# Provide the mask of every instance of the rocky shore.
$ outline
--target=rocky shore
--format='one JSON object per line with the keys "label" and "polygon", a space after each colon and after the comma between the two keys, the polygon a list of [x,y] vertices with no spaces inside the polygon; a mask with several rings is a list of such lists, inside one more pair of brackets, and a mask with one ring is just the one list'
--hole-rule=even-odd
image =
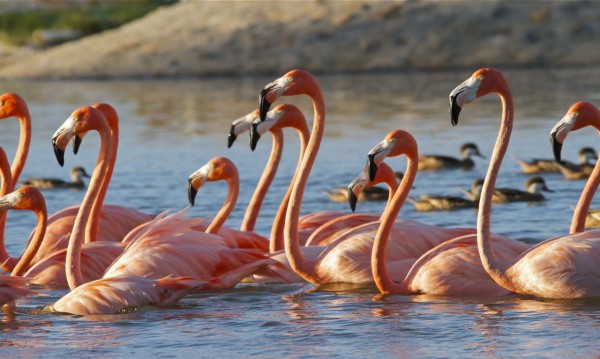
{"label": "rocky shore", "polygon": [[315,72],[358,72],[404,70],[442,70],[488,66],[505,67],[565,67],[598,66],[600,58],[600,1],[429,1],[187,1],[159,9],[142,18],[116,29],[40,51],[24,50],[0,47],[0,78],[151,78],[266,74],[279,74],[297,66]]}

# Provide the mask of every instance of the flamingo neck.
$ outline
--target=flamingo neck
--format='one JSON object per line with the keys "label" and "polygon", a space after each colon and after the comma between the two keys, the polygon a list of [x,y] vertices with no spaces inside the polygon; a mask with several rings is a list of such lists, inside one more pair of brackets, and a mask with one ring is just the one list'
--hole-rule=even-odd
{"label": "flamingo neck", "polygon": [[305,152],[302,158],[298,174],[294,179],[294,183],[288,204],[286,215],[284,233],[284,243],[286,255],[291,266],[294,271],[308,281],[314,283],[319,283],[324,279],[319,275],[317,270],[318,264],[313,265],[306,262],[302,255],[299,243],[298,228],[299,217],[303,194],[309,175],[319,149],[324,130],[325,122],[325,110],[323,97],[319,86],[315,82],[314,90],[307,94],[312,98],[314,113],[314,118],[312,132]]}
{"label": "flamingo neck", "polygon": [[597,161],[590,176],[587,181],[576,207],[573,217],[570,229],[570,234],[584,232],[586,219],[593,197],[600,184],[600,161]]}
{"label": "flamingo neck", "polygon": [[224,223],[227,219],[233,210],[235,206],[239,193],[239,177],[237,171],[231,171],[229,176],[225,177],[228,185],[228,193],[224,203],[212,222],[206,230],[205,233],[217,234],[221,229]]}
{"label": "flamingo neck", "polygon": [[[5,242],[5,228],[7,215],[7,211],[2,211],[0,214],[0,260],[3,264],[2,270],[3,269],[8,272],[12,271],[17,262],[17,260],[9,255],[6,249]],[[2,184],[0,188],[0,196],[3,196],[11,192],[13,187],[12,180],[11,169],[4,151],[0,149],[0,174],[2,177]]]}
{"label": "flamingo neck", "polygon": [[33,238],[32,238],[20,259],[14,268],[11,275],[14,276],[20,276],[24,274],[31,264],[31,261],[37,253],[42,243],[46,231],[47,221],[47,211],[45,205],[44,206],[40,206],[34,209],[34,211],[37,217],[37,224]]}
{"label": "flamingo neck", "polygon": [[84,283],[84,280],[81,271],[80,259],[82,247],[85,237],[87,224],[91,221],[98,221],[100,216],[100,211],[96,211],[92,218],[91,213],[96,199],[101,191],[102,183],[102,178],[105,178],[109,166],[111,145],[111,140],[108,128],[103,127],[98,131],[100,135],[100,149],[98,157],[88,189],[76,217],[68,244],[65,268],[67,281],[71,290]]}
{"label": "flamingo neck", "polygon": [[20,137],[18,147],[14,157],[12,166],[11,170],[12,174],[12,188],[9,190],[12,192],[16,185],[24,167],[27,158],[31,140],[31,119],[28,110],[25,108],[22,115],[18,117],[20,125]]}
{"label": "flamingo neck", "polygon": [[[387,177],[385,182],[388,188],[388,199],[385,208],[386,208],[392,205],[394,196],[399,186],[398,182],[394,174],[391,175],[393,176]],[[383,220],[383,212],[379,220]]]}
{"label": "flamingo neck", "polygon": [[[100,217],[102,210],[103,204],[112,176],[116,162],[119,138],[119,134],[118,123],[109,120],[110,138],[110,147],[109,145],[110,154],[106,163],[107,168],[106,173],[103,178],[100,178],[101,184],[97,197],[95,199],[90,215],[93,217]],[[99,236],[99,230],[100,221],[89,221],[86,230],[85,242],[88,243],[98,240]]]}
{"label": "flamingo neck", "polygon": [[396,218],[404,203],[411,189],[418,170],[418,154],[415,150],[413,154],[407,155],[407,169],[398,189],[395,193],[391,202],[385,209],[381,217],[381,221],[374,241],[371,259],[371,266],[374,280],[381,293],[386,294],[390,293],[403,294],[411,294],[406,280],[399,284],[395,283],[390,277],[387,271],[386,258],[387,243]]}
{"label": "flamingo neck", "polygon": [[282,155],[284,141],[282,131],[278,129],[270,130],[273,140],[271,152],[267,164],[264,169],[253,195],[250,201],[240,228],[241,231],[253,231],[263,202],[267,192],[276,174]]}
{"label": "flamingo neck", "polygon": [[477,239],[479,252],[483,266],[487,273],[501,286],[509,290],[513,290],[513,286],[506,273],[506,271],[509,265],[505,263],[500,263],[494,255],[491,245],[490,238],[490,223],[492,199],[495,186],[495,182],[499,172],[502,161],[508,147],[513,125],[514,108],[512,96],[507,86],[497,91],[502,101],[502,119],[498,136],[493,151],[484,183],[481,192],[477,222]]}
{"label": "flamingo neck", "polygon": [[309,134],[308,129],[305,125],[303,128],[296,128],[300,139],[300,150],[299,157],[295,171],[287,191],[282,200],[273,222],[271,233],[270,248],[270,253],[284,249],[284,234],[285,218],[289,201],[295,181],[298,175],[304,154],[305,154],[309,139]]}

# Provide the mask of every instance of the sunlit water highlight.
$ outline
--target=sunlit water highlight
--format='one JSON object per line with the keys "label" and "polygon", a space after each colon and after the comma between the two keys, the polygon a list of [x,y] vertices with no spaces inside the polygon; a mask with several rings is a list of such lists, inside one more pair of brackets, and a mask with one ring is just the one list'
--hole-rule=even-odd
{"label": "sunlit water highlight", "polygon": [[[235,289],[186,297],[175,307],[166,309],[144,308],[124,315],[81,317],[42,313],[40,308],[57,300],[65,291],[47,291],[48,296],[19,301],[17,316],[0,315],[1,357],[57,357],[71,354],[97,356],[171,356],[200,355],[204,357],[242,356],[279,357],[493,357],[588,357],[597,355],[600,319],[598,301],[546,301],[514,297],[501,299],[379,296],[373,287],[260,284],[239,284]],[[50,136],[76,107],[102,101],[113,104],[121,115],[121,134],[118,161],[106,202],[156,213],[169,208],[177,210],[187,206],[186,182],[188,175],[215,156],[228,156],[240,168],[241,197],[228,225],[237,228],[270,149],[270,139],[265,135],[254,154],[243,137],[230,150],[225,147],[230,122],[256,108],[258,91],[273,78],[236,78],[226,79],[171,81],[44,82],[2,82],[0,92],[16,92],[27,100],[33,120],[33,142],[23,176],[66,177],[70,166],[81,165],[91,170],[99,147],[97,134],[87,136],[77,157],[67,153],[63,170],[56,163],[50,145]],[[322,191],[345,186],[362,169],[366,153],[390,130],[400,128],[410,131],[419,140],[420,152],[458,155],[458,146],[473,140],[488,157],[496,137],[501,108],[497,96],[490,96],[464,108],[459,125],[453,129],[448,118],[448,93],[471,73],[467,71],[438,74],[396,74],[319,76],[327,104],[326,134],[303,201],[303,213],[327,209],[348,212],[347,204],[330,202]],[[548,132],[574,101],[587,100],[600,104],[600,93],[597,89],[598,70],[506,71],[515,98],[516,116],[512,139],[497,186],[523,188],[526,179],[513,158],[552,158]],[[566,232],[584,181],[567,181],[559,174],[544,175],[548,186],[557,192],[547,195],[548,201],[538,204],[517,203],[493,206],[492,231],[535,243]],[[457,188],[468,188],[473,180],[483,176],[488,162],[477,158],[475,170],[419,173],[411,194],[460,194]],[[292,131],[286,137],[284,159],[258,222],[258,231],[265,235],[295,166],[299,142]],[[442,226],[475,226],[475,210],[418,213],[407,203],[400,216]],[[36,221],[32,214],[10,212],[6,234],[10,253],[18,254]],[[194,216],[212,216],[225,197],[225,184],[211,184],[199,192],[196,206],[188,211]],[[563,149],[565,159],[576,160],[576,153],[583,145],[597,147],[597,134],[590,128],[569,135]],[[83,191],[44,191],[50,212],[81,201]],[[0,142],[12,159],[18,139],[18,121],[1,121]],[[309,119],[313,117],[311,104],[306,98],[283,99],[301,106]],[[359,211],[381,212],[382,203],[358,203]],[[405,160],[392,159],[387,163],[402,171]]]}

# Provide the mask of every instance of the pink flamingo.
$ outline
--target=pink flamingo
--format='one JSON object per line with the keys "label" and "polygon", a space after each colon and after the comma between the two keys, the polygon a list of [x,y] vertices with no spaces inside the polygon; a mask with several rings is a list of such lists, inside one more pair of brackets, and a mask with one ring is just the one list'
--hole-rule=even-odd
{"label": "pink flamingo", "polygon": [[[296,130],[300,138],[301,149],[300,150],[300,157],[291,183],[282,201],[274,220],[274,224],[271,232],[272,244],[271,251],[283,249],[283,229],[286,212],[294,181],[298,174],[301,162],[308,144],[309,132],[305,117],[297,107],[286,104],[276,106],[271,112],[270,110],[264,120],[255,120],[253,126],[251,140],[251,149],[254,150],[261,136],[267,131],[271,129],[277,129],[292,128]],[[347,215],[346,213],[331,211],[317,211],[301,216],[298,221],[298,235],[300,245],[305,245],[308,239],[315,230],[324,224],[336,218]],[[331,226],[321,230],[321,236],[333,235]]]}
{"label": "pink flamingo", "polygon": [[[5,93],[0,96],[0,120],[15,117],[17,118],[20,124],[20,135],[18,147],[13,160],[11,169],[12,173],[12,186],[8,188],[6,193],[12,192],[23,170],[28,153],[31,140],[31,119],[28,108],[23,98],[16,94],[12,93]],[[11,257],[6,250],[3,231],[6,219],[2,218],[0,221],[1,230],[2,234],[0,238],[0,261],[4,270],[11,271],[20,259]]]}
{"label": "pink flamingo", "polygon": [[195,197],[198,190],[206,181],[214,181],[225,180],[228,185],[228,193],[223,205],[213,220],[204,232],[208,233],[218,235],[224,239],[230,248],[256,248],[264,251],[268,251],[269,245],[267,239],[252,231],[238,231],[223,226],[226,221],[235,207],[239,193],[239,178],[237,168],[230,160],[223,157],[217,157],[210,161],[191,175],[188,180],[188,192],[190,205],[194,205]]}
{"label": "pink flamingo", "polygon": [[13,276],[0,275],[0,307],[4,306],[5,304],[9,304],[22,297],[34,295],[38,294],[37,292],[32,290],[24,287],[30,282],[29,278]]}
{"label": "pink flamingo", "polygon": [[[337,238],[349,229],[367,223],[380,220],[380,215],[365,213],[353,213],[347,215],[336,218],[325,223],[314,231],[306,242],[306,246],[313,245],[328,245]],[[388,187],[388,199],[386,207],[392,203],[393,196],[398,186],[398,178],[393,170],[386,164],[382,163],[373,181],[369,181],[367,167],[348,185],[348,201],[353,212],[355,211],[357,201],[364,188],[370,187],[380,183],[386,183]]]}
{"label": "pink flamingo", "polygon": [[[313,128],[306,152],[303,157],[299,173],[295,181],[285,219],[285,250],[290,267],[303,278],[311,283],[344,282],[367,283],[373,281],[371,270],[371,252],[374,236],[356,235],[351,238],[343,239],[339,238],[327,247],[301,247],[298,240],[298,221],[303,192],[323,135],[325,115],[323,96],[318,83],[308,72],[300,70],[292,70],[279,79],[266,86],[260,94],[260,115],[263,120],[270,105],[281,96],[306,94],[312,99],[315,116]],[[393,261],[409,257],[414,259],[432,247],[446,240],[473,231],[458,229],[444,229],[408,221],[404,221],[402,227],[401,251],[393,251],[388,259]],[[409,253],[418,248],[418,254]]]}
{"label": "pink flamingo", "polygon": [[[476,235],[470,234],[446,241],[437,245],[422,255],[414,264],[407,262],[390,262],[387,252],[387,246],[399,208],[388,206],[381,217],[381,223],[376,234],[373,247],[371,263],[374,280],[381,293],[410,295],[423,293],[437,295],[472,296],[498,296],[511,293],[497,284],[488,276],[479,259]],[[369,153],[369,169],[377,169],[377,175],[384,163],[376,164],[389,156],[407,155],[407,170],[405,175],[410,181],[402,181],[394,199],[403,204],[408,195],[408,191],[416,174],[418,165],[418,150],[414,138],[404,131],[398,130],[392,132]],[[497,256],[505,260],[512,260],[529,247],[523,243],[499,236],[494,236],[494,241],[499,244],[494,248]],[[400,282],[395,279],[406,275]]]}
{"label": "pink flamingo", "polygon": [[[483,266],[490,276],[501,286],[516,293],[547,298],[570,298],[595,297],[600,295],[600,269],[597,264],[597,260],[600,256],[600,232],[594,231],[572,234],[547,240],[529,249],[511,261],[501,261],[495,254],[496,247],[490,239],[490,224],[491,200],[496,179],[504,156],[508,146],[513,123],[513,100],[509,86],[502,73],[494,69],[485,68],[476,71],[472,76],[457,87],[450,93],[451,121],[455,126],[458,121],[458,116],[463,105],[487,94],[495,92],[500,96],[503,108],[502,118],[499,133],[488,169],[480,201],[477,226],[478,247]],[[552,130],[551,137],[556,159],[560,160],[560,148],[569,131],[589,125],[599,128],[600,113],[596,109],[586,105],[576,104]],[[600,165],[597,164],[583,192],[576,211],[576,216],[585,211],[599,183]]]}
{"label": "pink flamingo", "polygon": [[[123,253],[106,272],[103,278],[86,283],[82,274],[81,252],[84,245],[85,230],[89,221],[98,220],[98,212],[92,218],[91,213],[100,184],[97,179],[105,176],[106,166],[96,166],[92,176],[95,180],[86,194],[76,218],[67,250],[66,275],[71,292],[55,303],[50,309],[77,314],[93,314],[116,313],[130,306],[171,304],[190,291],[230,287],[263,265],[271,262],[257,251],[228,248],[220,237],[198,231],[193,228],[202,225],[202,219],[183,219],[183,211],[170,216],[159,215],[139,231]],[[56,133],[53,140],[58,152],[62,151],[73,137],[91,130],[99,131],[101,138],[100,159],[107,158],[109,135],[104,129],[107,125],[104,115],[100,111],[90,107],[85,107],[77,110]],[[189,278],[172,281],[164,280],[166,276],[188,276],[194,276],[192,284],[186,282]],[[214,272],[216,277],[208,282],[198,282],[198,277],[211,279]]]}
{"label": "pink flamingo", "polygon": [[[104,103],[99,103],[92,106],[104,113],[108,126],[104,130],[110,136],[106,136],[107,147],[106,157],[97,163],[107,167],[106,176],[97,179],[101,185],[96,197],[93,212],[100,212],[100,220],[95,223],[91,223],[87,231],[86,242],[92,242],[96,240],[118,242],[122,241],[126,234],[135,227],[152,219],[155,215],[149,215],[127,207],[111,205],[103,205],[104,200],[115,165],[118,145],[118,115],[112,106]],[[66,254],[64,250],[67,246],[69,238],[79,206],[71,206],[57,212],[49,217],[46,233],[46,237],[32,264],[38,263],[45,257],[53,255],[53,258],[49,260],[57,263],[64,259]],[[58,162],[62,166],[64,162],[64,147],[62,151],[56,152]],[[74,144],[74,149],[76,153],[81,142],[82,132],[81,137],[75,137]],[[113,245],[107,245],[115,258],[119,246]],[[102,251],[103,245],[89,247]],[[54,285],[50,282],[41,281],[45,284]],[[49,278],[58,278],[54,275],[49,275]],[[46,268],[47,264],[38,269]],[[90,179],[89,187],[93,184]],[[62,254],[56,254],[62,250]],[[63,271],[58,268],[59,273]]]}

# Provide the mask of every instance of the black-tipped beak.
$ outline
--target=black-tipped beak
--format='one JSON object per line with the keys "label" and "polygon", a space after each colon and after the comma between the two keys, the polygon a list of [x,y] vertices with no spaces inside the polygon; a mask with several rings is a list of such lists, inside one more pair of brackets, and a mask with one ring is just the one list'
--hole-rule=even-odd
{"label": "black-tipped beak", "polygon": [[233,125],[231,125],[228,137],[228,148],[232,148],[231,147],[237,138],[237,137],[234,132],[235,126]]}
{"label": "black-tipped beak", "polygon": [[52,144],[56,158],[60,166],[63,167],[64,165],[64,150],[60,149],[56,144],[56,138],[53,138],[52,140]]}
{"label": "black-tipped beak", "polygon": [[550,136],[550,140],[553,151],[554,157],[557,162],[561,162],[561,157],[562,143],[559,142],[556,137],[558,131],[553,133]]}
{"label": "black-tipped beak", "polygon": [[556,191],[550,189],[545,186],[541,189],[544,191],[553,193],[554,192]]}
{"label": "black-tipped beak", "polygon": [[78,153],[80,146],[82,142],[82,138],[80,136],[76,135],[75,135],[72,140],[73,142],[73,153],[76,155]]}
{"label": "black-tipped beak", "polygon": [[349,205],[353,213],[354,212],[355,212],[357,200],[358,200],[357,196],[354,193],[350,187],[348,189],[348,197]]}
{"label": "black-tipped beak", "polygon": [[454,96],[450,96],[450,114],[451,124],[455,127],[458,123],[459,115],[461,111],[461,107],[457,104],[457,100],[456,102],[457,97],[455,94]]}
{"label": "black-tipped beak", "polygon": [[257,128],[258,124],[257,123],[253,123],[250,132],[250,147],[252,151],[254,151],[261,136],[258,132]]}
{"label": "black-tipped beak", "polygon": [[377,164],[375,162],[375,153],[368,155],[368,159],[367,159],[369,179],[371,182],[374,181],[378,168]]}
{"label": "black-tipped beak", "polygon": [[189,204],[192,206],[194,206],[195,202],[195,198],[197,193],[197,190],[193,187],[192,182],[192,178],[188,179],[188,196]]}
{"label": "black-tipped beak", "polygon": [[259,116],[261,121],[264,121],[266,119],[266,115],[270,108],[271,104],[266,98],[269,92],[270,92],[275,88],[275,84],[271,84],[262,90],[259,96]]}

